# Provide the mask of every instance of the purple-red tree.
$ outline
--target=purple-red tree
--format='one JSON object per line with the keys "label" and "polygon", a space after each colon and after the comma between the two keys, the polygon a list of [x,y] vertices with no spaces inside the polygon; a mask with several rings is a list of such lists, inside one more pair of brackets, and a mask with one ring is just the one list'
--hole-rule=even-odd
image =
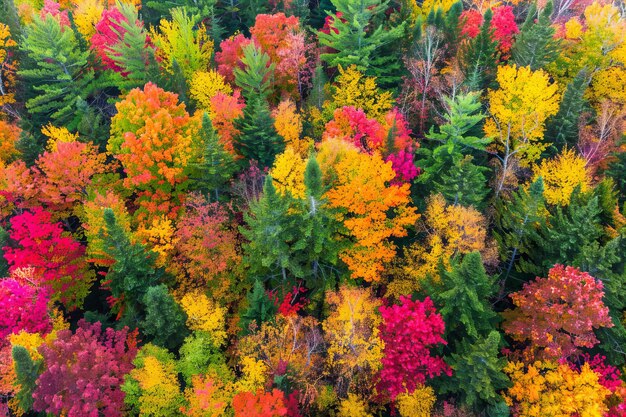
{"label": "purple-red tree", "polygon": [[137,351],[135,334],[128,332],[127,327],[119,331],[108,328],[103,331],[99,322],[91,324],[81,320],[78,324],[78,328],[74,334],[69,330],[62,330],[57,333],[57,337],[50,345],[44,344],[38,349],[43,357],[46,368],[37,381],[37,387],[33,394],[34,401],[33,408],[37,411],[70,417],[114,417],[123,415],[125,393],[120,388],[126,374],[133,368],[133,361]]}
{"label": "purple-red tree", "polygon": [[29,284],[26,280],[20,280],[13,278],[5,278],[0,280],[0,311],[3,311],[0,315],[0,347],[7,342],[6,337],[13,333],[18,333],[23,330],[32,333],[46,334],[52,329],[51,322],[47,310],[49,298],[46,290]]}

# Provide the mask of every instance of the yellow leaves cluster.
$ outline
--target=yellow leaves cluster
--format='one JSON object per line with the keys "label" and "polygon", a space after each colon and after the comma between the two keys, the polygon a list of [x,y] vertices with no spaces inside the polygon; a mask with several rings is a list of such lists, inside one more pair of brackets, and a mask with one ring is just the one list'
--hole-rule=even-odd
{"label": "yellow leaves cluster", "polygon": [[569,204],[571,194],[576,187],[580,185],[580,189],[583,193],[588,190],[590,186],[590,175],[587,168],[585,159],[580,156],[572,149],[564,149],[561,154],[552,159],[546,159],[542,161],[540,165],[536,166],[534,171],[533,182],[539,177],[543,177],[544,187],[544,195],[548,203],[563,206]]}
{"label": "yellow leaves cluster", "polygon": [[611,392],[599,383],[598,376],[587,364],[583,365],[580,371],[573,370],[566,364],[559,364],[547,361],[543,362],[538,361],[532,364],[526,365],[520,362],[509,362],[504,370],[509,376],[513,384],[506,392],[504,396],[505,400],[509,406],[515,406],[518,417],[569,417],[573,415],[578,415],[582,417],[602,417],[607,411],[607,407],[604,401]]}
{"label": "yellow leaves cluster", "polygon": [[197,103],[199,107],[205,110],[211,110],[211,99],[219,92],[229,95],[232,93],[232,87],[226,82],[224,77],[215,70],[210,70],[208,71],[198,71],[194,72],[191,78],[189,89],[191,98]]}
{"label": "yellow leaves cluster", "polygon": [[411,393],[405,393],[399,394],[396,398],[396,406],[401,417],[430,417],[436,398],[433,388],[427,386],[421,385]]}
{"label": "yellow leaves cluster", "polygon": [[158,31],[151,29],[150,34],[152,40],[157,48],[157,54],[162,58],[161,62],[167,72],[173,74],[174,60],[178,64],[185,78],[190,79],[194,72],[208,69],[213,52],[214,44],[209,38],[206,30],[202,24],[196,32],[193,28],[197,20],[197,16],[190,17],[184,9],[177,8],[171,11],[172,21],[161,19]]}
{"label": "yellow leaves cluster", "polygon": [[[390,162],[385,162],[377,152],[372,155],[361,153],[355,146],[335,145],[340,139],[328,139],[321,144],[318,160],[325,176],[330,179],[332,187],[326,194],[330,206],[339,209],[338,220],[342,221],[349,234],[354,240],[354,244],[340,253],[340,258],[348,266],[353,278],[362,278],[368,282],[379,281],[386,264],[396,256],[396,246],[389,238],[406,236],[406,228],[413,225],[419,217],[414,207],[410,206],[410,195],[409,184],[389,185],[396,175]],[[393,216],[388,215],[393,211]]]}
{"label": "yellow leaves cluster", "polygon": [[307,162],[291,146],[287,146],[284,152],[278,155],[270,172],[273,180],[273,184],[277,191],[283,195],[288,191],[294,198],[303,199],[305,196],[304,176]]}
{"label": "yellow leaves cluster", "polygon": [[280,102],[276,109],[272,113],[274,120],[274,126],[278,134],[284,139],[287,146],[291,146],[302,158],[307,158],[312,142],[311,138],[300,138],[302,131],[302,119],[293,101],[288,99]]}
{"label": "yellow leaves cluster", "polygon": [[436,282],[439,278],[439,264],[442,260],[444,267],[448,267],[450,258],[457,254],[465,254],[477,251],[481,253],[484,262],[488,264],[497,262],[497,248],[487,237],[487,222],[484,216],[473,207],[465,207],[458,205],[448,205],[441,194],[430,196],[424,218],[423,227],[427,234],[426,241],[417,242],[405,248],[404,262],[398,276],[388,285],[388,294],[394,296],[409,294],[419,289],[421,281],[430,275]]}
{"label": "yellow leaves cluster", "polygon": [[240,392],[254,392],[258,389],[264,386],[267,379],[268,368],[263,361],[254,358],[250,356],[244,356],[240,358],[240,363],[242,374],[241,378],[234,384],[235,391]]}
{"label": "yellow leaves cluster", "polygon": [[226,309],[220,306],[203,293],[197,292],[192,292],[184,295],[181,301],[181,306],[187,315],[187,326],[190,330],[207,332],[211,335],[211,339],[215,347],[220,347],[225,343],[227,336],[225,329],[225,323]]}
{"label": "yellow leaves cluster", "polygon": [[105,8],[103,0],[73,0],[72,2],[74,7],[72,15],[78,31],[82,34],[85,39],[88,41],[95,32],[95,25],[100,21],[102,13]]}
{"label": "yellow leaves cluster", "polygon": [[0,86],[0,107],[6,104],[10,104],[15,102],[14,94],[9,92],[8,88],[13,86],[15,79],[15,65],[11,63],[7,60],[8,56],[8,48],[13,48],[17,46],[17,43],[9,36],[11,36],[9,28],[6,24],[0,23],[0,83],[4,84]]}
{"label": "yellow leaves cluster", "polygon": [[18,150],[16,148],[16,144],[19,139],[21,130],[16,124],[0,119],[0,161],[2,164],[6,164],[19,154]]}
{"label": "yellow leaves cluster", "polygon": [[378,89],[375,77],[366,77],[357,69],[356,65],[352,65],[344,70],[340,65],[338,68],[340,75],[337,77],[332,100],[324,102],[324,114],[328,116],[329,121],[335,109],[346,106],[350,106],[362,109],[369,118],[374,118],[382,122],[386,113],[393,107],[393,98],[391,92],[388,91],[382,92]]}
{"label": "yellow leaves cluster", "polygon": [[[380,368],[383,355],[384,344],[379,335],[379,327],[381,320],[378,310],[381,301],[373,297],[370,290],[365,288],[342,286],[339,291],[335,292],[330,291],[326,293],[326,300],[329,305],[331,312],[328,318],[322,324],[327,344],[327,367],[340,378],[345,378],[350,385],[356,382],[354,376],[358,371],[360,379],[367,379],[366,375],[373,375]],[[365,387],[371,390],[372,387]]]}
{"label": "yellow leaves cluster", "polygon": [[350,393],[347,398],[342,400],[337,413],[337,417],[373,417],[373,415],[367,411],[367,403],[356,395]]}
{"label": "yellow leaves cluster", "polygon": [[497,67],[497,80],[500,89],[495,90],[490,89],[488,94],[491,117],[487,119],[484,127],[485,135],[495,139],[496,150],[507,155],[516,154],[516,158],[520,160],[520,165],[527,166],[539,158],[543,150],[547,149],[548,143],[542,143],[546,119],[558,112],[560,96],[556,83],[550,83],[550,76],[542,70],[533,71],[528,67],[518,67],[514,65]]}
{"label": "yellow leaves cluster", "polygon": [[74,142],[78,140],[78,134],[69,132],[68,128],[62,127],[56,127],[50,124],[48,124],[41,129],[42,134],[48,137],[47,148],[48,152],[56,152],[58,143],[70,143]]}
{"label": "yellow leaves cluster", "polygon": [[149,246],[158,256],[155,265],[160,268],[167,265],[174,250],[177,240],[175,236],[175,228],[171,220],[162,215],[152,219],[151,224],[147,227],[141,224],[136,232],[135,236],[144,244]]}

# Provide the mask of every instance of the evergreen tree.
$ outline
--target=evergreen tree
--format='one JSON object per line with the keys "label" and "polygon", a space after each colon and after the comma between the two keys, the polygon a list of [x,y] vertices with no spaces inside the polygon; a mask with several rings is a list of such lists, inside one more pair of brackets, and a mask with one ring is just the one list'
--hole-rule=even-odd
{"label": "evergreen tree", "polygon": [[548,2],[544,8],[538,13],[536,3],[533,3],[530,8],[526,19],[512,47],[511,52],[513,62],[521,67],[525,66],[529,66],[532,71],[545,68],[549,64],[555,61],[558,56],[560,44],[558,40],[554,37],[555,31],[550,18],[553,10],[552,3]]}
{"label": "evergreen tree", "polygon": [[487,336],[495,327],[498,315],[493,311],[489,299],[493,296],[496,289],[493,278],[487,275],[479,252],[473,252],[464,256],[461,262],[452,258],[449,270],[440,265],[441,282],[437,283],[426,281],[425,288],[427,293],[435,303],[446,324],[445,333],[445,339],[450,341],[453,351],[460,351],[459,344],[463,341],[471,343]]}
{"label": "evergreen tree", "polygon": [[559,149],[565,146],[574,148],[579,138],[579,121],[581,116],[589,106],[584,96],[591,79],[583,68],[577,75],[567,86],[557,114],[550,119],[546,127],[546,132],[545,137]]}
{"label": "evergreen tree", "polygon": [[179,347],[188,333],[185,324],[187,317],[183,310],[176,302],[164,284],[149,287],[141,300],[146,310],[145,318],[141,323],[141,329],[144,334],[150,336],[154,344],[171,349],[175,349]]}
{"label": "evergreen tree", "polygon": [[50,122],[57,126],[64,126],[71,130],[75,130],[83,115],[78,111],[78,100],[87,98],[92,92],[94,88],[94,71],[88,67],[89,52],[81,47],[72,28],[61,24],[60,20],[47,13],[44,18],[34,15],[32,23],[25,28],[25,37],[21,44],[21,48],[27,55],[28,59],[23,62],[18,74],[32,86],[33,94],[26,102],[26,107],[33,116],[31,122],[36,130]]}
{"label": "evergreen tree", "polygon": [[614,157],[613,161],[609,165],[605,173],[606,176],[612,178],[615,184],[617,191],[619,202],[624,207],[622,212],[626,216],[626,175],[623,174],[626,172],[626,152],[620,152],[613,155]]}
{"label": "evergreen tree", "polygon": [[[463,403],[480,411],[490,408],[499,410],[507,408],[498,392],[510,385],[508,377],[504,374],[503,369],[507,362],[505,358],[499,357],[499,349],[501,342],[501,334],[493,329],[488,335],[473,342],[463,341],[458,353],[453,353],[445,360],[453,370],[451,377],[447,377],[443,382],[442,391],[446,393],[452,393]],[[508,415],[508,413],[498,414],[497,415]]]}
{"label": "evergreen tree", "polygon": [[485,90],[492,85],[495,79],[498,58],[497,45],[491,25],[493,14],[492,10],[488,8],[484,15],[482,27],[479,34],[466,45],[460,52],[460,67],[465,76],[465,83],[470,91],[474,91]]}
{"label": "evergreen tree", "polygon": [[215,201],[219,201],[221,193],[236,170],[236,166],[233,156],[226,150],[220,141],[211,121],[207,113],[203,113],[202,126],[198,134],[198,139],[203,145],[203,150],[202,159],[195,168],[196,173],[192,176],[197,188],[213,196]]}
{"label": "evergreen tree", "polygon": [[277,309],[276,305],[269,298],[261,281],[256,280],[254,284],[253,289],[247,296],[248,306],[247,310],[241,315],[241,325],[245,333],[248,333],[250,325],[254,322],[256,327],[260,327],[262,323],[269,321],[275,316]]}
{"label": "evergreen tree", "polygon": [[9,241],[9,234],[4,228],[0,226],[0,277],[8,277],[9,267],[8,263],[4,257],[4,248]]}
{"label": "evergreen tree", "polygon": [[26,412],[31,410],[34,402],[33,393],[36,388],[36,381],[43,369],[43,360],[33,361],[27,349],[18,345],[12,347],[12,357],[15,365],[16,383],[19,388],[15,396],[20,409]]}
{"label": "evergreen tree", "polygon": [[331,47],[334,51],[321,54],[320,59],[332,67],[341,66],[346,69],[351,65],[356,65],[358,70],[367,75],[377,77],[379,83],[387,83],[400,68],[399,57],[394,49],[384,51],[386,46],[399,39],[404,35],[405,23],[395,26],[384,27],[381,21],[384,14],[388,7],[389,1],[371,0],[331,0],[337,11],[330,14],[332,21],[332,26],[327,33],[321,31],[317,32],[318,38],[321,45]]}
{"label": "evergreen tree", "polygon": [[262,195],[258,201],[251,204],[249,213],[243,215],[248,228],[240,228],[241,233],[249,241],[243,245],[245,255],[244,260],[249,267],[252,276],[272,279],[287,285],[291,276],[302,277],[304,273],[301,260],[295,258],[301,246],[295,244],[298,239],[298,218],[294,213],[294,200],[289,194],[280,195],[274,187],[272,178],[269,174],[265,180]]}
{"label": "evergreen tree", "polygon": [[256,98],[260,98],[267,99],[270,93],[270,89],[275,67],[274,63],[270,64],[270,57],[253,43],[250,43],[243,47],[243,57],[240,59],[244,69],[236,67],[233,70],[236,85],[242,89],[242,93],[246,101]]}
{"label": "evergreen tree", "polygon": [[488,191],[485,173],[489,169],[473,164],[474,155],[484,152],[491,139],[473,136],[472,133],[485,117],[480,111],[481,105],[476,94],[458,95],[454,100],[446,99],[449,110],[445,117],[446,123],[440,126],[438,134],[432,129],[425,137],[435,143],[434,147],[424,146],[418,149],[417,153],[419,157],[417,164],[422,170],[422,174],[416,178],[416,183],[421,187],[425,188],[422,195],[428,195],[432,192],[441,193],[448,202],[466,206],[473,205],[480,208]]}

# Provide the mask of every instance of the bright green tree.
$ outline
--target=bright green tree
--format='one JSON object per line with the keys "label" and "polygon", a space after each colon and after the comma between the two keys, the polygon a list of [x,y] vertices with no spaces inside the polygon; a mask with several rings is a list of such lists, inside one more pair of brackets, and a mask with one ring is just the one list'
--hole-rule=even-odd
{"label": "bright green tree", "polygon": [[511,52],[513,61],[518,67],[529,66],[532,71],[545,68],[549,64],[555,61],[559,53],[559,41],[554,37],[555,31],[550,18],[553,10],[552,2],[548,2],[542,10],[538,11],[535,3],[532,4],[529,10],[525,21],[520,30],[512,47]]}

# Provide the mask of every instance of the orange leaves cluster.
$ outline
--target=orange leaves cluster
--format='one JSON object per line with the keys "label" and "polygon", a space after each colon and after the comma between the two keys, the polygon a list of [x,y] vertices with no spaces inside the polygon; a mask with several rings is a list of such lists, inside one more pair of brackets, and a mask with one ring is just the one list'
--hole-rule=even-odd
{"label": "orange leaves cluster", "polygon": [[393,259],[396,253],[396,245],[388,239],[394,237],[402,237],[406,235],[406,228],[413,225],[419,217],[414,207],[410,206],[410,195],[409,184],[397,185],[389,185],[396,175],[391,166],[391,162],[385,162],[377,152],[372,155],[365,154],[349,144],[336,146],[336,139],[330,139],[321,144],[319,157],[320,165],[326,177],[332,178],[331,184],[332,188],[325,194],[330,206],[339,209],[339,216],[354,244],[340,252],[340,258],[348,266],[353,278],[362,278],[368,282],[379,281],[385,264]]}
{"label": "orange leaves cluster", "polygon": [[234,397],[232,405],[234,410],[234,417],[279,417],[287,415],[287,409],[285,406],[285,397],[282,391],[275,389],[271,392],[265,392],[258,390],[255,394],[251,392],[241,392]]}

